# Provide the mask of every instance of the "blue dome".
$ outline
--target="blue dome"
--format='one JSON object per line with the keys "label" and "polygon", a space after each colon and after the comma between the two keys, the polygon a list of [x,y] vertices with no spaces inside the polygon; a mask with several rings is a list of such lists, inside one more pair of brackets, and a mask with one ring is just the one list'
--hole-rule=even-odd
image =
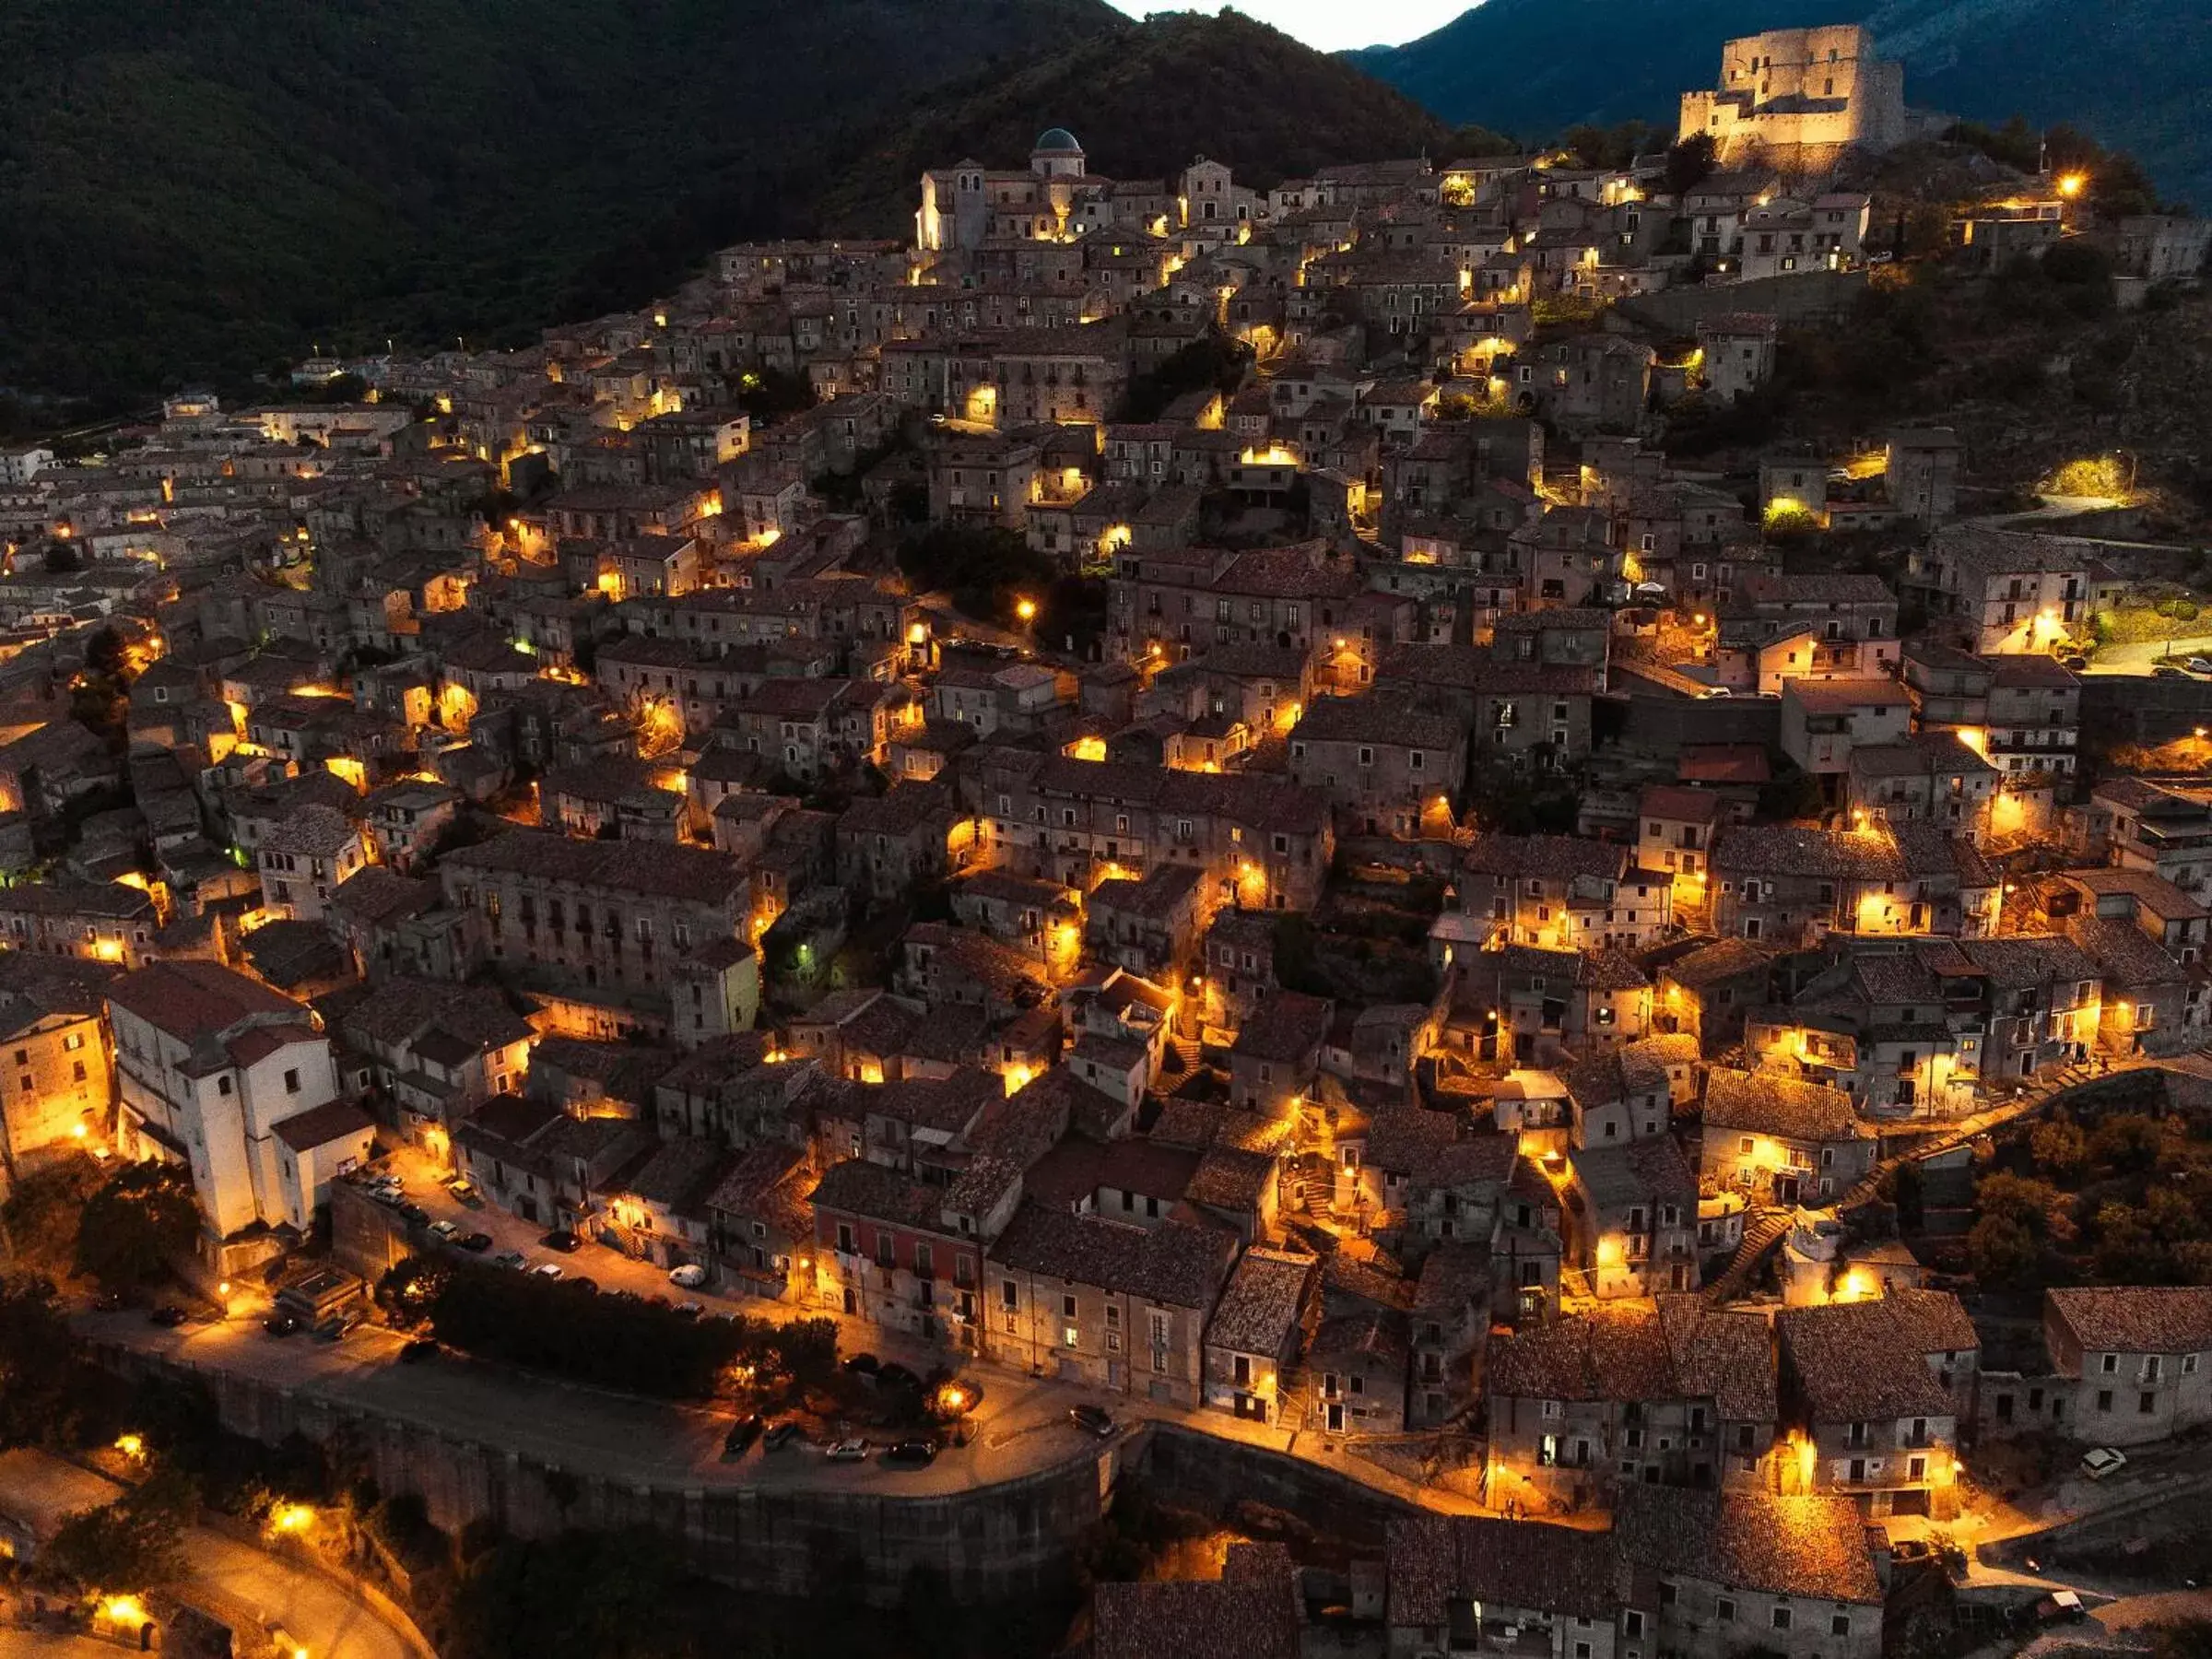
{"label": "blue dome", "polygon": [[1063,152],[1082,153],[1082,147],[1071,133],[1063,128],[1054,127],[1041,134],[1033,147],[1034,153]]}

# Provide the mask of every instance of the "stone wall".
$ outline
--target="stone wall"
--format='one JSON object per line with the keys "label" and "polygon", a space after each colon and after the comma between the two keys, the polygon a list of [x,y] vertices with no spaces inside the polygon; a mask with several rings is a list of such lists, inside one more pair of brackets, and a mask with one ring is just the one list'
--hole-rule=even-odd
{"label": "stone wall", "polygon": [[341,1437],[387,1493],[419,1493],[433,1522],[451,1531],[482,1518],[521,1536],[547,1535],[569,1526],[608,1530],[645,1525],[677,1539],[690,1568],[742,1590],[807,1595],[841,1563],[855,1562],[873,1599],[894,1603],[915,1566],[941,1571],[956,1599],[976,1602],[1053,1593],[1071,1583],[1075,1550],[1100,1517],[1123,1462],[1138,1454],[1142,1438],[1076,1453],[1058,1464],[1002,1483],[942,1493],[899,1495],[851,1488],[629,1482],[575,1471],[302,1391],[228,1373],[176,1367],[153,1355],[112,1347],[95,1350],[103,1365],[128,1375],[194,1375],[211,1389],[226,1429],[273,1444],[296,1432],[319,1444]]}
{"label": "stone wall", "polygon": [[1787,327],[1844,313],[1866,284],[1865,272],[1812,271],[1746,281],[1673,288],[1619,301],[1616,309],[1630,319],[1668,334],[1688,337],[1700,321],[1735,312],[1754,312],[1772,315]]}

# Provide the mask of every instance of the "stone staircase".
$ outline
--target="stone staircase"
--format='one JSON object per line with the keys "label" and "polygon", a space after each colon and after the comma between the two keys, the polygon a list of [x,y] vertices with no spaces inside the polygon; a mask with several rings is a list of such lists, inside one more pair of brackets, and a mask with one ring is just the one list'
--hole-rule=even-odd
{"label": "stone staircase", "polygon": [[1741,1295],[1762,1261],[1777,1246],[1791,1228],[1791,1211],[1769,1208],[1748,1217],[1739,1246],[1720,1275],[1703,1288],[1707,1301],[1719,1305]]}
{"label": "stone staircase", "polygon": [[1326,1220],[1333,1213],[1335,1181],[1334,1166],[1324,1154],[1306,1153],[1293,1160],[1285,1175],[1285,1206],[1317,1220]]}
{"label": "stone staircase", "polygon": [[1202,1046],[1198,1039],[1179,1037],[1171,1032],[1166,1044],[1166,1053],[1163,1057],[1163,1071],[1168,1075],[1179,1078],[1190,1077],[1204,1065]]}

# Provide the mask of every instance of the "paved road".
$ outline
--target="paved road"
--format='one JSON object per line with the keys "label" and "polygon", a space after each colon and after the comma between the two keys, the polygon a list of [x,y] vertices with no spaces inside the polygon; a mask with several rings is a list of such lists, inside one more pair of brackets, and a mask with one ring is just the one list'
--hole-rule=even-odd
{"label": "paved road", "polygon": [[[412,1659],[413,1651],[399,1635],[322,1575],[201,1527],[193,1527],[182,1540],[187,1578],[173,1589],[183,1600],[193,1600],[194,1588],[209,1593],[210,1601],[250,1610],[266,1625],[280,1625],[319,1659]],[[43,1452],[18,1451],[0,1455],[0,1510],[18,1516],[43,1535],[75,1511],[111,1500],[123,1489],[116,1484]],[[37,1636],[21,1653],[53,1654],[76,1652],[69,1641]],[[0,1659],[15,1659],[6,1639],[20,1632],[0,1631]],[[111,1658],[117,1650],[111,1644],[91,1643]]]}
{"label": "paved road", "polygon": [[2146,676],[2170,653],[2183,659],[2193,655],[2212,657],[2212,634],[2193,634],[2104,646],[2091,658],[2086,672],[2092,675],[2117,675]]}
{"label": "paved road", "polygon": [[115,1659],[121,1650],[113,1643],[84,1637],[45,1634],[0,1627],[0,1659]]}

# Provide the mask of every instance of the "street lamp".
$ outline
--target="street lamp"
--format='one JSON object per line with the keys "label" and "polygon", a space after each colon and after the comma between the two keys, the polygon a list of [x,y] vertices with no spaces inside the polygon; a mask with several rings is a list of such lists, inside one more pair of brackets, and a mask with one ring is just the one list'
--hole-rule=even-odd
{"label": "street lamp", "polygon": [[1038,606],[1034,601],[1026,597],[1019,600],[1016,606],[1016,613],[1019,620],[1026,624],[1032,622],[1037,616]]}

